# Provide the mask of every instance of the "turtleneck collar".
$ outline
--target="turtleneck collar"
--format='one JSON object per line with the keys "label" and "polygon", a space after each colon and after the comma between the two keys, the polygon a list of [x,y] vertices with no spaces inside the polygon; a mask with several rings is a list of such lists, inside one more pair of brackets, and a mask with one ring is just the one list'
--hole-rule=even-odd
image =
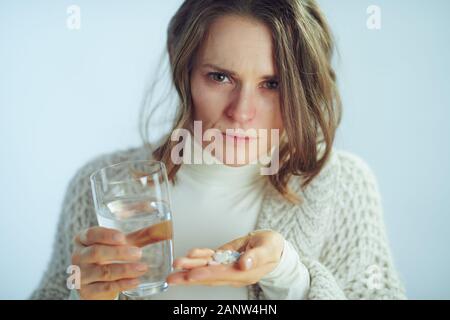
{"label": "turtleneck collar", "polygon": [[[261,174],[261,164],[257,162],[236,167],[228,166],[222,163],[210,153],[206,151],[204,151],[202,145],[191,134],[192,152],[192,156],[197,158],[199,164],[194,164],[196,161],[184,161],[178,173],[188,176],[196,181],[206,185],[232,188],[249,186],[261,182],[265,181],[265,176]],[[184,152],[183,157],[188,153]]]}

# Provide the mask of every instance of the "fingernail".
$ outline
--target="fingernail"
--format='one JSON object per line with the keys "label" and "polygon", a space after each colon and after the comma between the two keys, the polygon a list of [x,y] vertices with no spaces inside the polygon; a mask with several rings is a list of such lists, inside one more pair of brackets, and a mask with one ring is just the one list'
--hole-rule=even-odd
{"label": "fingernail", "polygon": [[138,264],[135,266],[135,270],[138,271],[146,271],[148,268],[146,264]]}
{"label": "fingernail", "polygon": [[128,253],[133,256],[140,257],[142,253],[142,250],[138,248],[130,248],[129,250],[128,248]]}
{"label": "fingernail", "polygon": [[246,259],[244,265],[245,265],[245,269],[247,270],[251,268],[253,264],[253,261],[251,257],[250,257]]}

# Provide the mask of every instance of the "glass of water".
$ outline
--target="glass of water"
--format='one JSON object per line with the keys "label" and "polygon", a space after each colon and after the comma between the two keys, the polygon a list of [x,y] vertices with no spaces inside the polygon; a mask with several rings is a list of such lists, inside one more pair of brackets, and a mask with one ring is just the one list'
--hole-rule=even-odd
{"label": "glass of water", "polygon": [[139,286],[135,289],[122,292],[127,296],[133,298],[141,298],[165,291],[168,287],[166,280],[167,276],[173,271],[173,235],[172,218],[167,174],[164,163],[157,161],[138,160],[123,162],[105,167],[92,173],[90,177],[94,202],[98,223],[102,227],[117,229],[126,235],[127,243],[142,248],[142,262],[148,264],[149,270],[141,277]]}

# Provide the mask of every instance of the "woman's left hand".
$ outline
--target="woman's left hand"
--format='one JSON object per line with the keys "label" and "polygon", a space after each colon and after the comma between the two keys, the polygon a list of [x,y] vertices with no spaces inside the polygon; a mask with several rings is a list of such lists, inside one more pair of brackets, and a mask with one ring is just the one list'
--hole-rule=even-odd
{"label": "woman's left hand", "polygon": [[198,285],[217,286],[226,285],[236,287],[242,287],[256,283],[265,275],[275,269],[279,262],[282,254],[284,243],[284,239],[282,235],[274,231],[268,230],[258,230],[252,232],[245,236],[233,240],[217,249],[218,250],[231,250],[240,252],[241,256],[236,263],[228,264],[209,265],[208,263],[213,260],[214,250],[207,248],[195,248],[189,251],[186,257],[176,258],[173,264],[174,268],[184,270],[168,275],[167,282],[171,285]]}

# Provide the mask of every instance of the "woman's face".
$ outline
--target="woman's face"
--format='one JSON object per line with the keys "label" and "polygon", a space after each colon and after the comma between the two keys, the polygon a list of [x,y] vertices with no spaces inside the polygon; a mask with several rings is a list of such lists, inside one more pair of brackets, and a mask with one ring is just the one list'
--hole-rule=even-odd
{"label": "woman's face", "polygon": [[[217,19],[211,24],[207,37],[197,52],[190,77],[191,91],[194,107],[194,120],[201,121],[203,131],[212,128],[220,130],[223,134],[224,147],[215,150],[214,155],[228,165],[239,165],[236,154],[245,154],[245,163],[256,160],[262,155],[267,153],[276,143],[271,138],[271,129],[278,129],[281,135],[282,129],[277,72],[273,56],[273,46],[270,30],[262,23],[246,18],[228,15]],[[241,138],[226,135],[226,129],[243,129],[242,134],[238,130],[237,135]],[[249,148],[257,144],[264,145],[257,153],[252,153]],[[234,155],[232,163],[225,161],[228,152]],[[256,135],[247,129],[256,129]],[[204,147],[212,142],[203,141]]]}

